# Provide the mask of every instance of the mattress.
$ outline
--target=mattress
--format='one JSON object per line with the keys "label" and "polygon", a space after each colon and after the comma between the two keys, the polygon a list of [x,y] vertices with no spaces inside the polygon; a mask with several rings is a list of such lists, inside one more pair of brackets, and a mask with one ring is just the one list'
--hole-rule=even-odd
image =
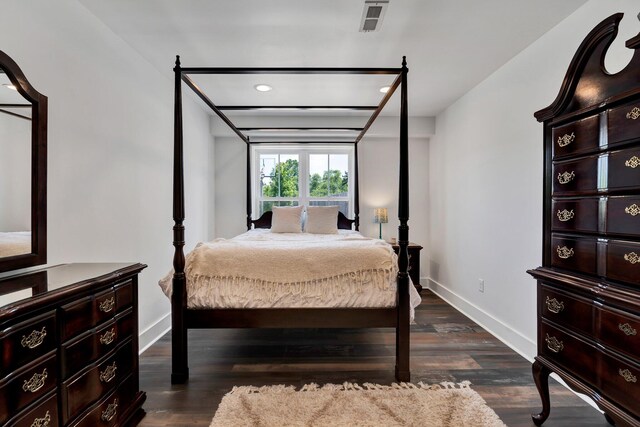
{"label": "mattress", "polygon": [[[200,243],[186,256],[185,267],[187,286],[187,307],[192,309],[219,308],[375,308],[396,306],[397,296],[397,256],[390,245],[382,240],[369,238],[350,230],[339,230],[338,234],[273,233],[267,229],[254,229],[230,239],[219,239],[206,243]],[[420,295],[411,284],[410,288],[411,316],[413,320],[414,308],[421,303]],[[171,296],[172,272],[159,282],[167,297]]]}

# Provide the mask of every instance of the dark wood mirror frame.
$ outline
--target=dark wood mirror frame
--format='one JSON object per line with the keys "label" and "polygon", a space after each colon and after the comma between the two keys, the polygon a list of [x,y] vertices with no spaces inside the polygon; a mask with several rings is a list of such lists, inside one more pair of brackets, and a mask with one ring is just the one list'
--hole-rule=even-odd
{"label": "dark wood mirror frame", "polygon": [[20,68],[8,55],[0,50],[0,67],[6,74],[19,93],[32,104],[31,151],[31,240],[31,253],[0,258],[0,272],[8,271],[47,263],[46,252],[47,248],[46,235],[47,200],[46,195],[47,171],[47,109],[48,101],[47,97],[35,90],[29,82]]}

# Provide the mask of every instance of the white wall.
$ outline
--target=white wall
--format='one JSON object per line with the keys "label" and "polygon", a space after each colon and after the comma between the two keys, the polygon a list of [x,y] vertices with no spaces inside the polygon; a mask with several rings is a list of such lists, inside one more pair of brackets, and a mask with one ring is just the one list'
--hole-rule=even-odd
{"label": "white wall", "polygon": [[[437,292],[531,359],[536,353],[535,344],[536,326],[535,281],[524,271],[541,265],[542,201],[542,126],[533,117],[534,112],[547,106],[555,99],[569,64],[578,46],[591,29],[603,19],[618,11],[625,12],[620,33],[607,58],[607,65],[611,71],[618,71],[630,58],[630,51],[623,47],[625,41],[639,32],[640,26],[635,16],[638,12],[638,0],[597,1],[592,0],[531,45],[439,115],[436,121],[436,136],[429,142],[429,194],[430,204],[429,233],[431,287]],[[477,281],[481,278],[485,280],[485,292],[479,293]]]}
{"label": "white wall", "polygon": [[[360,230],[362,234],[372,237],[377,237],[379,233],[379,225],[374,223],[374,209],[378,207],[388,207],[389,223],[383,224],[382,233],[384,239],[389,240],[393,237],[397,237],[399,223],[398,218],[399,147],[397,138],[369,138],[365,137],[359,145],[360,201]],[[426,277],[426,270],[428,258],[427,244],[428,240],[427,203],[428,161],[428,138],[409,138],[409,145],[410,160],[409,165],[410,174],[409,179],[410,198],[409,227],[410,240],[425,247],[421,254],[421,276]]]}
{"label": "white wall", "polygon": [[[169,325],[169,304],[156,282],[171,269],[173,255],[172,234],[173,58],[167,58],[166,70],[161,74],[75,0],[38,1],[6,0],[0,15],[0,48],[19,64],[35,88],[49,98],[48,246],[49,263],[138,261],[150,265],[140,276],[140,331],[151,329],[141,337],[141,348]],[[187,248],[208,237],[211,212],[209,160],[213,154],[208,117],[189,97],[185,95],[186,213],[186,232]]]}
{"label": "white wall", "polygon": [[[31,134],[31,122],[11,115],[0,113],[0,232],[21,231],[27,231],[31,230]],[[9,90],[1,86],[0,90]]]}
{"label": "white wall", "polygon": [[219,137],[215,136],[215,166],[214,170],[215,190],[215,237],[230,238],[246,231],[246,144],[237,137]]}

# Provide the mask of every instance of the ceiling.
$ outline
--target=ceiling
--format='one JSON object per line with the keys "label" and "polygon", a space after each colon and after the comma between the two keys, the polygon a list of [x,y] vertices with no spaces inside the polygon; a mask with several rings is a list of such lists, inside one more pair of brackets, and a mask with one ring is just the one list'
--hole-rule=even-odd
{"label": "ceiling", "polygon": [[[14,89],[10,89],[14,87],[14,86],[2,69],[0,67],[0,114],[11,113],[8,115],[17,115],[24,118],[30,118],[32,113],[31,104]],[[23,107],[17,107],[18,104]]]}
{"label": "ceiling", "polygon": [[[183,67],[400,67],[403,54],[407,56],[409,71],[409,115],[433,117],[582,5],[587,0],[391,0],[379,32],[358,32],[365,0],[135,0],[79,0],[87,9],[164,74],[170,77],[176,54],[180,54]],[[382,98],[380,77],[353,84],[353,76],[334,76],[334,84],[317,76],[259,76],[198,76],[198,83],[208,88],[208,95],[217,105],[289,105],[296,102],[305,105],[369,104]],[[256,83],[267,83],[274,87],[272,92],[258,93],[252,88]],[[398,115],[397,95],[385,110],[385,114]]]}

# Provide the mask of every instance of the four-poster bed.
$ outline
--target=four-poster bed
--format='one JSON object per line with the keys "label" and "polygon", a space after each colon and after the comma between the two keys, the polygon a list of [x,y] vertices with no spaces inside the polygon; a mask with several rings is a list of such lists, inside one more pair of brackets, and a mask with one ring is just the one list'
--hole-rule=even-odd
{"label": "four-poster bed", "polygon": [[[404,56],[401,68],[183,68],[178,57],[174,68],[175,76],[174,169],[173,238],[174,252],[171,302],[172,308],[172,383],[181,383],[187,381],[189,374],[187,359],[187,330],[199,328],[351,328],[392,327],[396,329],[396,354],[395,375],[398,381],[410,381],[409,350],[410,303],[409,287],[410,281],[408,272],[409,258],[407,249],[409,242],[409,202],[407,78],[408,70]],[[354,219],[349,219],[340,212],[338,216],[338,229],[359,230],[358,146],[363,137],[396,90],[400,88],[401,95],[399,145],[400,149],[399,203],[398,254],[396,300],[394,307],[340,308],[192,308],[187,306],[187,277],[185,273],[184,234],[184,166],[182,120],[182,82],[192,89],[198,97],[216,113],[246,145],[247,186],[246,199],[247,216],[246,221],[247,228],[270,228],[272,220],[272,211],[266,212],[257,219],[252,219],[251,166],[251,145],[258,143],[251,141],[243,132],[253,128],[239,128],[224,114],[224,110],[259,110],[265,106],[216,106],[189,76],[200,74],[354,74],[385,75],[396,76],[393,84],[377,106],[269,106],[268,109],[341,109],[371,111],[371,116],[362,128],[339,128],[359,131],[358,135],[353,141],[355,161],[354,204]],[[321,128],[295,128],[313,131]],[[325,140],[325,145],[336,142]]]}

